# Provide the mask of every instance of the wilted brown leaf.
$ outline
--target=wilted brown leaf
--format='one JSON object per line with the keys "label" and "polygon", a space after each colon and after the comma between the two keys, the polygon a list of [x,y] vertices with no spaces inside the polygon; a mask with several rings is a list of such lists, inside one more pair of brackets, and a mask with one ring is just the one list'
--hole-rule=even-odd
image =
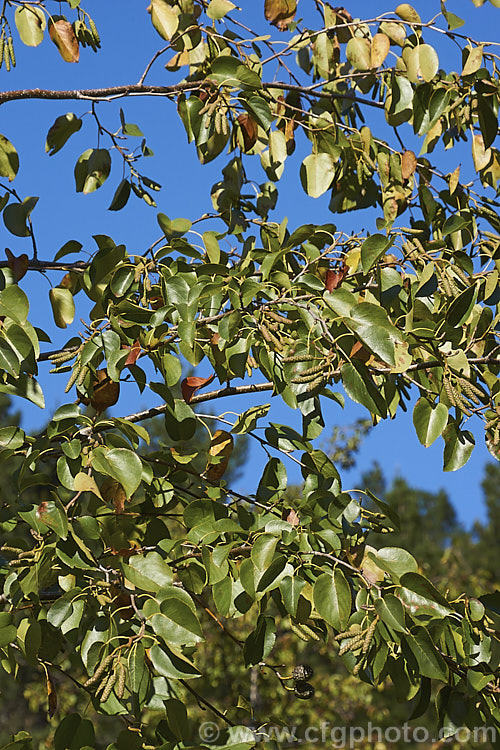
{"label": "wilted brown leaf", "polygon": [[382,33],[377,33],[373,38],[371,42],[371,68],[379,68],[385,60],[389,52],[390,46],[390,42],[389,37]]}
{"label": "wilted brown leaf", "polygon": [[276,26],[281,31],[285,31],[295,16],[297,8],[297,4],[296,0],[265,0],[265,17],[271,24]]}
{"label": "wilted brown leaf", "polygon": [[[226,471],[230,456],[232,452],[234,443],[232,435],[224,430],[216,430],[212,438],[207,465],[206,474],[207,479],[211,482],[215,482],[219,481]],[[215,457],[217,463],[212,462]]]}
{"label": "wilted brown leaf", "polygon": [[119,514],[123,512],[125,507],[125,503],[127,499],[127,496],[123,487],[120,483],[111,477],[107,477],[101,486],[100,491],[102,496],[105,501],[113,504],[115,508],[115,512]]}
{"label": "wilted brown leaf", "polygon": [[77,390],[80,402],[86,405],[90,405],[96,410],[97,414],[100,414],[118,401],[120,390],[120,384],[111,380],[105,368],[96,371],[94,379],[92,383],[92,394],[88,398],[84,396]]}
{"label": "wilted brown leaf", "polygon": [[350,358],[358,359],[363,362],[366,362],[372,356],[370,352],[358,341],[353,346],[350,353]]}
{"label": "wilted brown leaf", "polygon": [[215,375],[213,374],[207,378],[198,377],[192,376],[184,378],[181,383],[181,389],[182,395],[186,403],[190,403],[192,398],[197,391],[214,380]]}
{"label": "wilted brown leaf", "polygon": [[5,250],[8,261],[9,268],[11,269],[15,282],[17,282],[24,277],[28,269],[29,262],[28,255],[24,253],[17,257],[11,252],[9,248],[5,248]]}
{"label": "wilted brown leaf", "polygon": [[326,289],[330,292],[335,289],[339,287],[342,282],[347,274],[349,269],[347,265],[343,265],[335,269],[328,269],[326,274],[325,281],[325,285]]}
{"label": "wilted brown leaf", "polygon": [[414,152],[410,150],[406,150],[402,155],[401,163],[402,177],[405,180],[409,178],[415,172],[417,165],[417,160],[416,156]]}
{"label": "wilted brown leaf", "polygon": [[72,25],[64,19],[60,19],[50,24],[49,33],[51,39],[57,47],[64,61],[71,63],[75,63],[79,61],[79,44],[74,32]]}
{"label": "wilted brown leaf", "polygon": [[294,132],[297,126],[297,124],[294,119],[291,119],[286,122],[285,129],[285,133],[286,147],[287,155],[291,155],[295,149],[295,139]]}
{"label": "wilted brown leaf", "polygon": [[141,345],[137,339],[130,348],[130,350],[126,360],[123,367],[127,367],[135,364],[141,353]]}
{"label": "wilted brown leaf", "polygon": [[251,116],[245,113],[240,115],[237,120],[240,126],[243,139],[244,151],[246,152],[251,150],[257,141],[258,130],[257,125]]}
{"label": "wilted brown leaf", "polygon": [[286,521],[293,526],[298,526],[300,521],[298,515],[294,509],[287,508],[283,508],[282,513],[282,520]]}
{"label": "wilted brown leaf", "polygon": [[48,712],[49,718],[53,717],[57,709],[57,696],[56,687],[49,672],[46,668],[46,683],[48,703]]}

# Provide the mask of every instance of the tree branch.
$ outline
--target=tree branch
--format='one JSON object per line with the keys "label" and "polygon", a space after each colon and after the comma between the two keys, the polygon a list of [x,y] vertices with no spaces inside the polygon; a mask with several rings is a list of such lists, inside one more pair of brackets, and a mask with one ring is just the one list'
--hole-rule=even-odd
{"label": "tree branch", "polygon": [[[190,402],[192,405],[228,396],[273,390],[274,385],[271,381],[259,384],[253,384],[238,386],[229,386],[202,394],[193,397]],[[168,406],[164,404],[159,406],[133,414],[124,417],[124,419],[133,423],[152,418],[164,413]]]}
{"label": "tree branch", "polygon": [[[200,90],[216,84],[208,78],[200,81],[189,81],[167,86],[136,84],[127,84],[111,87],[88,89],[62,90],[44,89],[25,89],[0,92],[0,104],[10,101],[30,99],[55,100],[89,100],[93,101],[108,100],[133,95],[147,96],[152,95],[168,96],[186,91]],[[351,101],[380,109],[385,107],[383,103],[357,96],[353,94],[317,90],[312,86],[301,86],[284,82],[278,81],[274,82],[262,82],[262,88],[266,90],[277,89],[292,91],[321,98],[350,100]]]}
{"label": "tree branch", "polygon": [[[91,261],[62,262],[52,261],[42,261],[37,259],[33,259],[28,262],[27,269],[33,271],[59,270],[63,271],[78,270],[84,271],[89,266]],[[0,268],[5,268],[10,267],[9,261],[0,261]]]}

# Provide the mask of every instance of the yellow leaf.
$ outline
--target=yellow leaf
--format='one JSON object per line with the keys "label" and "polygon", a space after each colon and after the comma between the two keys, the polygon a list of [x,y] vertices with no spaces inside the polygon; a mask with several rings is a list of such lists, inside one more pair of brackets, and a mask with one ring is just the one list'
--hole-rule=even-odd
{"label": "yellow leaf", "polygon": [[389,37],[382,33],[377,33],[373,38],[371,42],[371,50],[370,54],[371,58],[371,68],[377,68],[381,66],[385,60],[389,52],[390,46],[390,41]]}

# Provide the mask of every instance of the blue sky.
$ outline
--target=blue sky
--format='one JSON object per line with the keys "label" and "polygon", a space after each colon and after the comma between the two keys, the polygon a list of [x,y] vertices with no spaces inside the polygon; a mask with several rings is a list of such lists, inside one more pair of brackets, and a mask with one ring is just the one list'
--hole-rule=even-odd
{"label": "blue sky", "polygon": [[[115,157],[110,178],[102,189],[88,196],[74,193],[73,165],[82,151],[97,146],[95,125],[89,113],[84,115],[84,126],[59,153],[50,158],[43,152],[46,132],[57,116],[71,111],[80,116],[91,111],[89,102],[64,102],[18,101],[2,105],[0,112],[0,131],[16,145],[21,159],[20,173],[12,185],[23,198],[29,195],[41,196],[33,216],[40,258],[51,259],[68,238],[81,241],[86,252],[94,251],[93,234],[108,234],[118,243],[125,243],[130,252],[142,253],[160,234],[156,220],[157,211],[193,219],[210,209],[210,186],[219,179],[225,159],[201,167],[193,148],[187,144],[184,130],[171,103],[157,98],[138,97],[99,105],[99,116],[112,131],[119,128],[118,109],[123,105],[127,121],[139,124],[156,156],[141,164],[141,171],[164,186],[156,196],[158,208],[154,210],[132,196],[126,209],[115,213],[106,210],[122,174],[121,162]],[[1,68],[2,89],[37,88],[72,89],[136,82],[154,52],[163,42],[152,27],[145,3],[130,0],[83,1],[82,5],[96,18],[104,47],[96,56],[90,49],[82,50],[79,64],[65,64],[48,38],[35,50],[16,43],[17,68],[9,74]],[[367,471],[375,460],[380,462],[388,478],[401,473],[410,483],[431,490],[446,488],[465,524],[483,516],[480,486],[483,465],[490,457],[484,445],[481,429],[475,429],[477,446],[466,468],[453,474],[442,473],[442,439],[426,450],[418,443],[411,421],[411,406],[409,412],[377,426],[366,439],[359,456],[359,471]],[[314,201],[304,194],[298,182],[298,170],[305,151],[301,146],[287,162],[284,177],[278,185],[280,197],[275,219],[288,215],[290,228],[308,222],[335,222],[340,229],[374,231],[374,217],[370,214],[346,214],[340,219],[328,212],[328,195]],[[495,37],[500,11],[487,4],[477,10],[469,0],[448,1],[447,8],[467,19],[466,32],[477,39]],[[42,365],[40,380],[46,394],[48,409],[44,412],[20,402],[27,430],[42,426],[53,407],[70,400],[63,392],[65,377],[47,378],[49,366]],[[31,297],[31,322],[54,331],[48,302],[49,282],[44,276],[31,274],[20,283]],[[134,385],[124,386],[119,411],[124,414],[158,403],[158,397],[147,391],[139,396]],[[343,410],[329,402],[325,406],[327,429],[336,424],[345,424],[367,414],[361,407],[351,404]],[[263,32],[276,34],[263,19],[263,1],[240,1],[244,21]],[[238,489],[251,492],[265,459],[259,448],[252,448],[250,463]],[[432,155],[444,171],[451,171],[462,159],[467,176],[468,149]],[[393,9],[391,3],[353,1],[347,4],[352,15],[378,14]],[[30,252],[30,241],[11,236],[0,222],[1,247],[9,246],[15,254]],[[298,424],[298,417],[274,398],[271,421]],[[459,49],[449,44],[439,50],[443,67],[461,68]],[[171,83],[178,79],[163,68],[165,60],[158,60],[147,81],[151,83]],[[414,2],[424,21],[440,11],[438,0]],[[52,343],[59,346],[83,326],[78,320],[68,331],[57,331]],[[258,401],[253,398],[241,403],[232,398],[219,409],[241,410]],[[300,0],[299,15],[311,17],[312,0]],[[356,487],[358,471],[347,474],[345,488]],[[405,135],[408,147],[419,149],[409,127]],[[294,465],[289,464],[291,482],[300,480]],[[439,44],[434,34],[426,35],[426,42]],[[256,158],[255,174],[264,179]],[[58,283],[58,275],[51,274],[52,283]]]}

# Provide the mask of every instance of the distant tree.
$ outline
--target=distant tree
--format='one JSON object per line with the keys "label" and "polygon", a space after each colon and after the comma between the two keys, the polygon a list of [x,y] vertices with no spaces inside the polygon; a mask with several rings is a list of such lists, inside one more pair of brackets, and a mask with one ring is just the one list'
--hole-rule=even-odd
{"label": "distant tree", "polygon": [[411,487],[403,477],[397,476],[388,488],[380,466],[376,465],[370,472],[363,474],[362,484],[387,502],[397,511],[400,521],[399,530],[391,533],[388,540],[387,535],[376,534],[370,536],[371,543],[378,547],[388,543],[408,550],[413,554],[431,577],[443,576],[441,565],[444,550],[452,543],[461,530],[455,510],[445,490],[441,489],[436,492],[424,491]]}

